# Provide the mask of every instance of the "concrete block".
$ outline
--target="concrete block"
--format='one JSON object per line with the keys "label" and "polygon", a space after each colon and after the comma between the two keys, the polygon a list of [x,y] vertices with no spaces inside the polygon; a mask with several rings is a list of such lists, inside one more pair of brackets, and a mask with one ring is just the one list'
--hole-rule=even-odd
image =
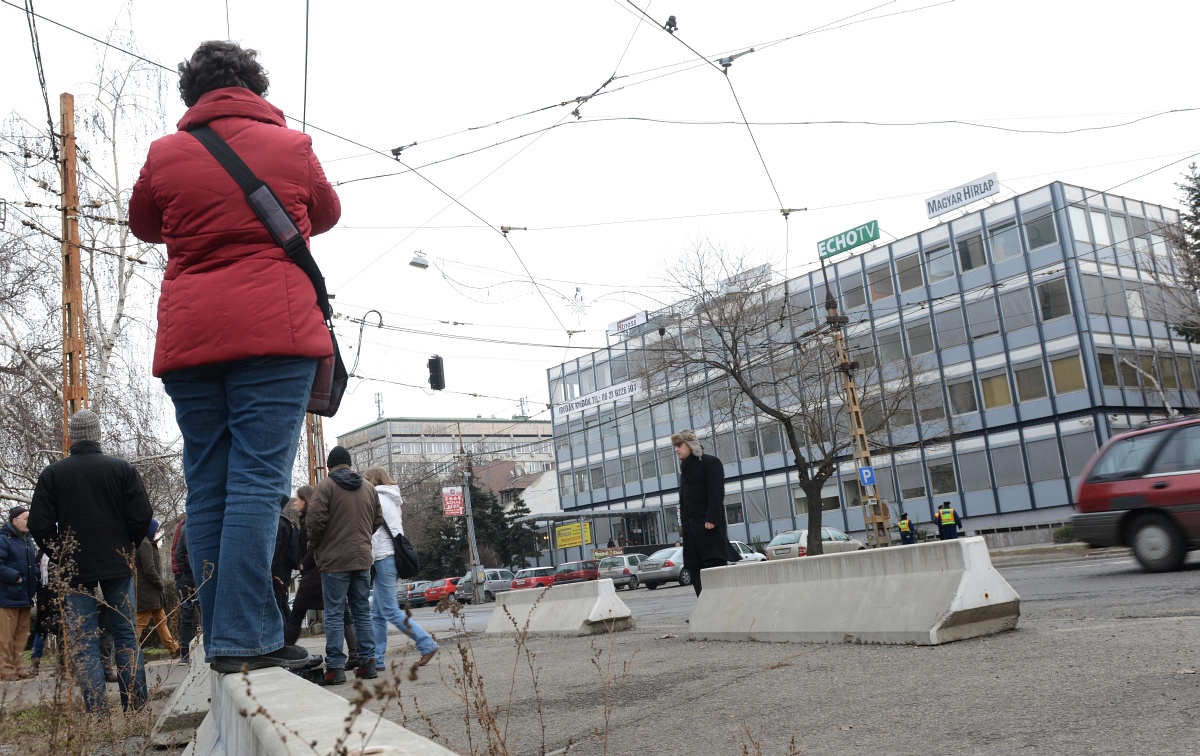
{"label": "concrete block", "polygon": [[933,645],[1010,630],[1016,626],[1020,610],[1020,597],[992,566],[984,538],[975,538],[705,569],[703,575],[703,590],[689,619],[689,634],[693,639]]}
{"label": "concrete block", "polygon": [[497,601],[484,634],[517,634],[526,630],[529,634],[566,635],[579,636],[628,629],[634,627],[631,610],[616,594],[611,578],[542,588],[511,591],[497,595]]}
{"label": "concrete block", "polygon": [[210,668],[204,661],[204,651],[198,637],[189,649],[190,664],[187,675],[177,687],[158,718],[151,735],[152,743],[159,748],[186,744],[194,738],[197,728],[210,710]]}

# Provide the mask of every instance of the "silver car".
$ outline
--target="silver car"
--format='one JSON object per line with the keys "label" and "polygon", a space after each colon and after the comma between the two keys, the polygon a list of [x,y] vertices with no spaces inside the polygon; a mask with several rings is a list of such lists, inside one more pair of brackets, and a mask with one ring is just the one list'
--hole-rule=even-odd
{"label": "silver car", "polygon": [[[807,556],[807,547],[808,529],[787,531],[777,534],[767,545],[765,550],[768,561]],[[824,527],[822,531],[822,547],[825,554],[830,554],[862,550],[866,548],[865,544],[834,528]]]}
{"label": "silver car", "polygon": [[400,606],[409,604],[414,608],[423,607],[426,602],[424,593],[431,583],[431,581],[416,581],[414,582],[402,582],[398,585],[397,594],[398,602]]}
{"label": "silver car", "polygon": [[[488,569],[479,571],[483,577],[481,581],[481,589],[484,602],[494,601],[497,594],[511,590],[512,582],[514,578],[513,573],[505,569]],[[458,582],[454,598],[461,603],[472,603],[474,596],[473,584],[469,573]]]}
{"label": "silver car", "polygon": [[639,587],[640,581],[638,570],[639,564],[647,559],[644,554],[625,554],[606,557],[599,562],[600,579],[611,578],[615,587],[626,586],[628,590],[634,590]]}
{"label": "silver car", "polygon": [[677,582],[681,585],[687,586],[691,584],[691,574],[683,565],[683,547],[671,547],[654,553],[638,565],[638,579],[650,590],[654,590],[661,584],[667,582]]}

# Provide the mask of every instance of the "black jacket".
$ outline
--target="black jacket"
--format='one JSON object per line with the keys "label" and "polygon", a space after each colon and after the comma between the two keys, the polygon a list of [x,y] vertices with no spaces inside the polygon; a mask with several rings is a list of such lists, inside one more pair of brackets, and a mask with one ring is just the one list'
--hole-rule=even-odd
{"label": "black jacket", "polygon": [[[738,561],[740,557],[729,542],[724,504],[724,474],[723,463],[713,455],[707,454],[700,458],[693,454],[681,462],[680,491],[680,515],[683,522],[683,533],[684,563],[691,569]],[[713,523],[716,527],[710,530],[703,527],[706,522]]]}
{"label": "black jacket", "polygon": [[137,571],[136,582],[136,612],[150,611],[164,608],[164,586],[159,559],[159,551],[157,545],[148,538],[143,538],[137,549],[136,562]]}
{"label": "black jacket", "polygon": [[[101,453],[99,442],[81,440],[71,447],[70,456],[47,466],[39,477],[30,507],[29,528],[38,545],[48,551],[54,560],[63,566],[73,586],[90,586],[101,580],[128,578],[132,576],[130,565],[137,546],[148,531],[151,518],[151,508],[141,477],[127,460]],[[61,544],[70,552],[60,556],[60,539],[72,535],[75,545]]]}
{"label": "black jacket", "polygon": [[0,608],[30,608],[33,598],[37,593],[39,571],[35,549],[29,535],[21,534],[10,522],[0,529]]}
{"label": "black jacket", "polygon": [[190,560],[187,543],[186,520],[179,524],[173,553],[172,560],[179,570],[176,574],[176,582],[195,587],[194,572]]}

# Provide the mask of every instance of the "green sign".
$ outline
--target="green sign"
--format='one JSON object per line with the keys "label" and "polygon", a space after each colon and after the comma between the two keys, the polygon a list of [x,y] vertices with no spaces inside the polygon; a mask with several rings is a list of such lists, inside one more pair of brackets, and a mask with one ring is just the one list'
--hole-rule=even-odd
{"label": "green sign", "polygon": [[880,233],[878,221],[873,220],[818,243],[818,250],[821,258],[827,258],[861,245],[877,241],[880,237]]}

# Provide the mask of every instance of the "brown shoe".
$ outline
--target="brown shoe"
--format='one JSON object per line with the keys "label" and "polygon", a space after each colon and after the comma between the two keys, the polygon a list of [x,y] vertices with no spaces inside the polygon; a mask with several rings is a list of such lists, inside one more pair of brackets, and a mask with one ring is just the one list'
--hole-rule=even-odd
{"label": "brown shoe", "polygon": [[438,651],[440,649],[435,647],[435,649],[425,654],[423,654],[417,662],[417,666],[424,666],[428,664],[432,659]]}

